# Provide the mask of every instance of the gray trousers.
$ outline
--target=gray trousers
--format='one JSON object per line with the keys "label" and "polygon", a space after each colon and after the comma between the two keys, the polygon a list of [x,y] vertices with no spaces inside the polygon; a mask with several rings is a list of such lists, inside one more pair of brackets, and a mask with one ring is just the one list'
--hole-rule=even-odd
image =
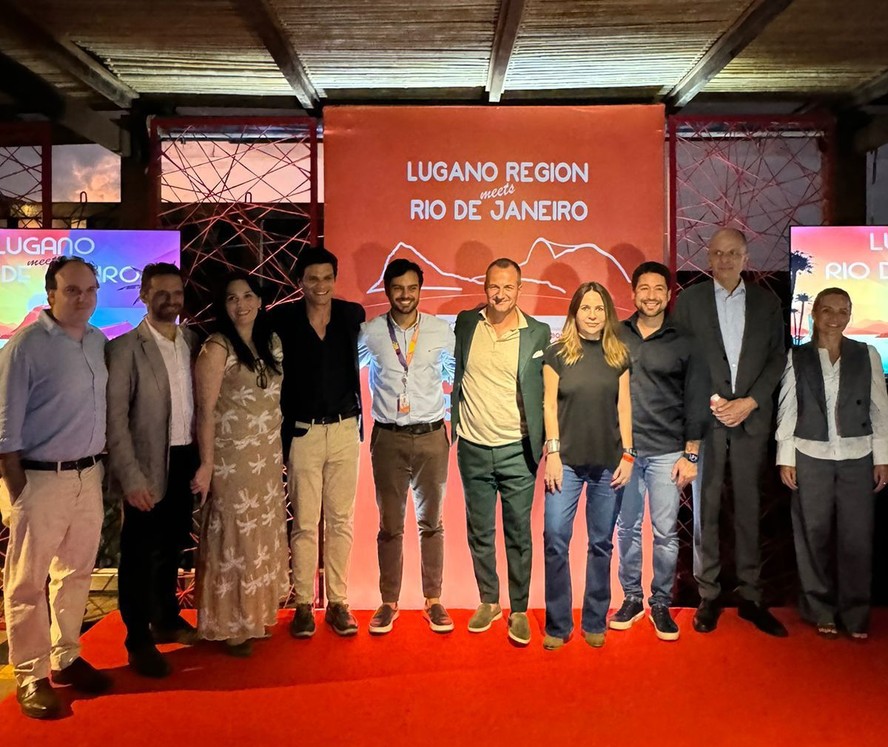
{"label": "gray trousers", "polygon": [[408,489],[412,489],[419,534],[423,594],[426,599],[441,597],[444,553],[443,502],[445,494],[448,470],[449,446],[445,427],[420,435],[388,430],[375,426],[372,432],[370,450],[380,520],[377,543],[380,572],[380,591],[383,603],[397,603],[400,596],[403,566],[403,539]]}
{"label": "gray trousers", "polygon": [[[849,632],[867,632],[870,606],[875,501],[873,490],[873,454],[860,459],[838,461],[813,458],[798,452],[796,464],[798,489],[792,497],[792,517],[795,547],[801,588],[800,612],[804,618],[815,624],[841,622]],[[833,545],[835,549],[834,575],[831,561]]]}
{"label": "gray trousers", "polygon": [[743,599],[757,603],[761,602],[760,575],[761,566],[759,533],[760,519],[760,482],[767,451],[768,433],[750,435],[741,429],[712,426],[704,439],[700,469],[693,485],[694,517],[694,574],[702,600],[717,600],[721,591],[719,580],[721,565],[719,542],[719,522],[726,463],[730,461],[734,499],[735,563],[739,594]]}

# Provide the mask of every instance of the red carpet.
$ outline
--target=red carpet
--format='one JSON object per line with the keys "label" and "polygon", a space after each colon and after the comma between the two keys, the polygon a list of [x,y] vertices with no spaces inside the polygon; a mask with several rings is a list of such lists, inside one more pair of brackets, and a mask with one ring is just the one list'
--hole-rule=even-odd
{"label": "red carpet", "polygon": [[[507,643],[504,621],[480,636],[466,633],[467,611],[456,611],[457,630],[448,636],[431,634],[417,611],[403,612],[392,634],[374,639],[365,632],[370,613],[359,613],[362,630],[356,638],[341,640],[322,626],[312,641],[295,641],[287,633],[288,611],[270,639],[257,643],[251,660],[235,660],[210,643],[190,649],[168,647],[175,674],[157,683],[132,675],[125,666],[122,623],[115,613],[86,634],[83,655],[115,676],[114,692],[94,699],[64,693],[70,708],[64,719],[40,723],[21,716],[13,697],[0,704],[0,745],[11,746],[149,745],[153,747],[252,745],[514,745],[535,744],[656,745],[885,745],[888,739],[888,610],[876,613],[870,642],[823,641],[790,610],[777,612],[790,629],[790,639],[767,638],[727,610],[714,634],[704,636],[692,632],[690,609],[676,614],[683,636],[677,643],[659,642],[646,619],[629,631],[609,633],[606,647],[595,651],[577,637],[558,652],[543,651],[539,631],[529,649],[515,649]],[[533,621],[541,626],[544,613],[535,612]]]}

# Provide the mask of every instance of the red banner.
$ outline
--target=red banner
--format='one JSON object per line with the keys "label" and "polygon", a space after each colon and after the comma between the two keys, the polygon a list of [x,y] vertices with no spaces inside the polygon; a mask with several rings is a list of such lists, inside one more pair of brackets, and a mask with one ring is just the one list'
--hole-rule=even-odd
{"label": "red banner", "polygon": [[[405,257],[417,262],[425,271],[421,310],[448,316],[484,303],[483,280],[486,266],[497,257],[510,257],[522,266],[521,309],[550,323],[558,333],[571,296],[579,283],[596,279],[610,289],[622,317],[631,314],[630,276],[640,261],[665,259],[664,114],[662,106],[611,106],[607,107],[332,107],[325,110],[325,245],[340,258],[337,296],[363,303],[370,318],[388,309],[382,282],[383,269],[392,258]],[[375,541],[377,516],[368,457],[362,456],[350,598],[358,609],[378,605]],[[448,540],[444,601],[454,606],[473,607],[478,601],[465,535],[463,500],[454,458],[452,462],[445,519]],[[408,526],[405,542],[404,604],[411,607],[421,604],[415,527]],[[534,574],[531,603],[542,607],[542,499],[534,507]],[[574,593],[578,602],[583,588],[585,530],[578,519],[574,554]],[[505,603],[505,562],[501,556],[500,568]]]}

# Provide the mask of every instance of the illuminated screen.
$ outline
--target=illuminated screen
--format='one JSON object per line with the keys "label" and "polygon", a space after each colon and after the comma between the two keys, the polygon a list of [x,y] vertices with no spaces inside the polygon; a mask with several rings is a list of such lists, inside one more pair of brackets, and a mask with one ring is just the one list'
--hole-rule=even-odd
{"label": "illuminated screen", "polygon": [[55,257],[62,255],[76,256],[97,265],[100,284],[97,307],[91,321],[110,338],[123,334],[138,324],[144,316],[145,309],[138,296],[142,267],[151,262],[167,262],[180,265],[180,237],[178,231],[124,231],[0,229],[0,348],[20,328],[33,322],[47,303],[44,282],[46,267]]}
{"label": "illuminated screen", "polygon": [[790,270],[792,286],[792,331],[794,341],[798,344],[809,341],[812,324],[811,311],[813,301],[818,292],[827,287],[840,287],[848,292],[852,300],[852,319],[845,333],[849,337],[873,345],[881,356],[886,375],[888,375],[888,227],[862,226],[858,227],[792,227]]}

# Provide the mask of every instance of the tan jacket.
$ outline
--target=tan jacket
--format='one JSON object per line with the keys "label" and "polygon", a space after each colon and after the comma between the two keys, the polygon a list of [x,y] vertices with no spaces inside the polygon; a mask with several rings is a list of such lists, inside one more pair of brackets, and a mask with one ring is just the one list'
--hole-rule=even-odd
{"label": "tan jacket", "polygon": [[[156,502],[162,499],[166,491],[169,461],[171,406],[171,396],[168,375],[163,358],[145,319],[139,326],[106,344],[106,355],[109,378],[107,388],[107,431],[108,467],[111,496],[117,498],[137,489],[148,488]],[[194,359],[199,349],[197,335],[189,329],[180,327]]]}

